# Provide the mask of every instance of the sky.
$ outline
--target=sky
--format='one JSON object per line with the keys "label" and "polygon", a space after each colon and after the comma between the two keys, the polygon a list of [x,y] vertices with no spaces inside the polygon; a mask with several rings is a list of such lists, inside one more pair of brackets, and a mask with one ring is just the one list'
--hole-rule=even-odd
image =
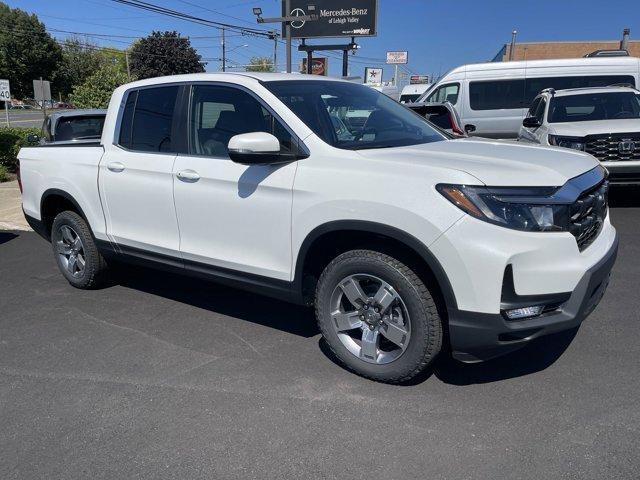
{"label": "sky", "polygon": [[[512,29],[518,30],[517,41],[619,40],[625,27],[631,28],[631,39],[640,39],[640,0],[539,0],[526,2],[521,0],[379,0],[378,36],[356,39],[361,47],[355,56],[350,56],[350,75],[363,76],[365,67],[384,67],[385,81],[393,75],[393,67],[383,65],[386,50],[405,50],[409,52],[409,64],[403,69],[406,73],[439,75],[459,65],[491,60],[505,43],[510,42]],[[148,35],[152,30],[176,30],[184,36],[207,38],[193,38],[192,43],[208,64],[207,71],[219,71],[221,52],[219,33],[216,29],[135,9],[109,0],[3,0],[9,5],[38,15],[47,28],[110,36],[87,37],[92,43],[123,49],[136,37]],[[280,0],[146,0],[158,5],[212,20],[255,28],[264,28],[256,23],[251,7],[262,7],[264,17],[280,15]],[[227,35],[227,56],[233,65],[245,65],[253,56],[272,56],[274,41],[231,33]],[[329,62],[329,75],[341,75],[341,52],[333,52]],[[284,46],[279,45],[278,63],[284,63]],[[303,55],[294,47],[294,66]],[[62,40],[67,34],[54,32],[55,38]],[[323,0],[310,0],[310,4],[321,6]]]}

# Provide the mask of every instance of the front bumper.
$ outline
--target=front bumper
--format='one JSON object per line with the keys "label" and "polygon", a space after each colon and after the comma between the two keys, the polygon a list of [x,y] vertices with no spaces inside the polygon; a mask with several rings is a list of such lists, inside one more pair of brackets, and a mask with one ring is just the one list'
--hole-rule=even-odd
{"label": "front bumper", "polygon": [[[479,313],[454,309],[449,312],[449,331],[452,351],[454,358],[466,362],[474,362],[483,361],[519,349],[535,338],[576,327],[594,310],[603,296],[609,282],[610,273],[616,260],[618,248],[618,239],[617,234],[612,245],[603,257],[584,274],[573,291],[568,292],[557,309],[534,318],[517,321],[506,320],[502,314]],[[525,304],[534,305],[549,302],[551,295],[528,295],[520,298]],[[507,279],[503,284],[503,306],[512,306],[514,299],[510,283]],[[553,294],[557,298],[561,298],[562,294]]]}
{"label": "front bumper", "polygon": [[608,179],[610,184],[623,185],[640,185],[640,161],[619,161],[615,162],[602,162],[602,165],[609,171],[609,175]]}

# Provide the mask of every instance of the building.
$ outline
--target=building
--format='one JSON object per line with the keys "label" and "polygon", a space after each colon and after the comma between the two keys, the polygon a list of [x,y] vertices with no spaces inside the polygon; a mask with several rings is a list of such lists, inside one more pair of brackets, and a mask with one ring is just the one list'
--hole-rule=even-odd
{"label": "building", "polygon": [[515,43],[513,50],[513,57],[510,59],[511,43],[504,44],[492,61],[497,62],[526,60],[573,58],[583,57],[588,54],[598,50],[617,50],[622,48],[627,50],[631,56],[640,57],[640,40],[629,40],[629,30],[625,29],[622,40],[588,41],[535,42],[529,42]]}

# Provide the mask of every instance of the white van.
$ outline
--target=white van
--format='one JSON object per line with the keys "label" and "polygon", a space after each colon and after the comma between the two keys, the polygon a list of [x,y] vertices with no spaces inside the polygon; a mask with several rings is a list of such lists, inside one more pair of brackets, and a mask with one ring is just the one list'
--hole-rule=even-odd
{"label": "white van", "polygon": [[432,84],[430,83],[426,83],[424,84],[414,84],[406,85],[402,90],[400,94],[400,103],[411,103],[415,102],[429,89]]}
{"label": "white van", "polygon": [[455,106],[467,131],[475,135],[496,138],[515,138],[531,103],[540,91],[546,88],[564,89],[625,84],[636,86],[640,84],[640,59],[633,57],[611,57],[607,58],[585,58],[486,63],[465,65],[453,69],[429,89],[418,101],[425,102],[441,102],[448,101]]}

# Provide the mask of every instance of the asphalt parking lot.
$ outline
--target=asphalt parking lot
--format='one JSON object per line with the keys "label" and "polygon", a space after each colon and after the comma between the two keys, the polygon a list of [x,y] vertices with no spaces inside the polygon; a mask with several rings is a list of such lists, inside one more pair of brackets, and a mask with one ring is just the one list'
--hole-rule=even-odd
{"label": "asphalt parking lot", "polygon": [[640,470],[640,328],[640,191],[630,190],[615,196],[611,217],[621,236],[619,256],[608,292],[599,307],[578,331],[547,337],[514,354],[480,365],[464,365],[442,357],[431,375],[410,386],[389,386],[368,381],[340,369],[325,353],[310,310],[199,281],[138,269],[120,273],[112,286],[95,292],[72,289],[58,272],[48,244],[31,232],[0,232],[0,478],[181,478],[251,479],[286,478],[572,479],[637,478]]}

